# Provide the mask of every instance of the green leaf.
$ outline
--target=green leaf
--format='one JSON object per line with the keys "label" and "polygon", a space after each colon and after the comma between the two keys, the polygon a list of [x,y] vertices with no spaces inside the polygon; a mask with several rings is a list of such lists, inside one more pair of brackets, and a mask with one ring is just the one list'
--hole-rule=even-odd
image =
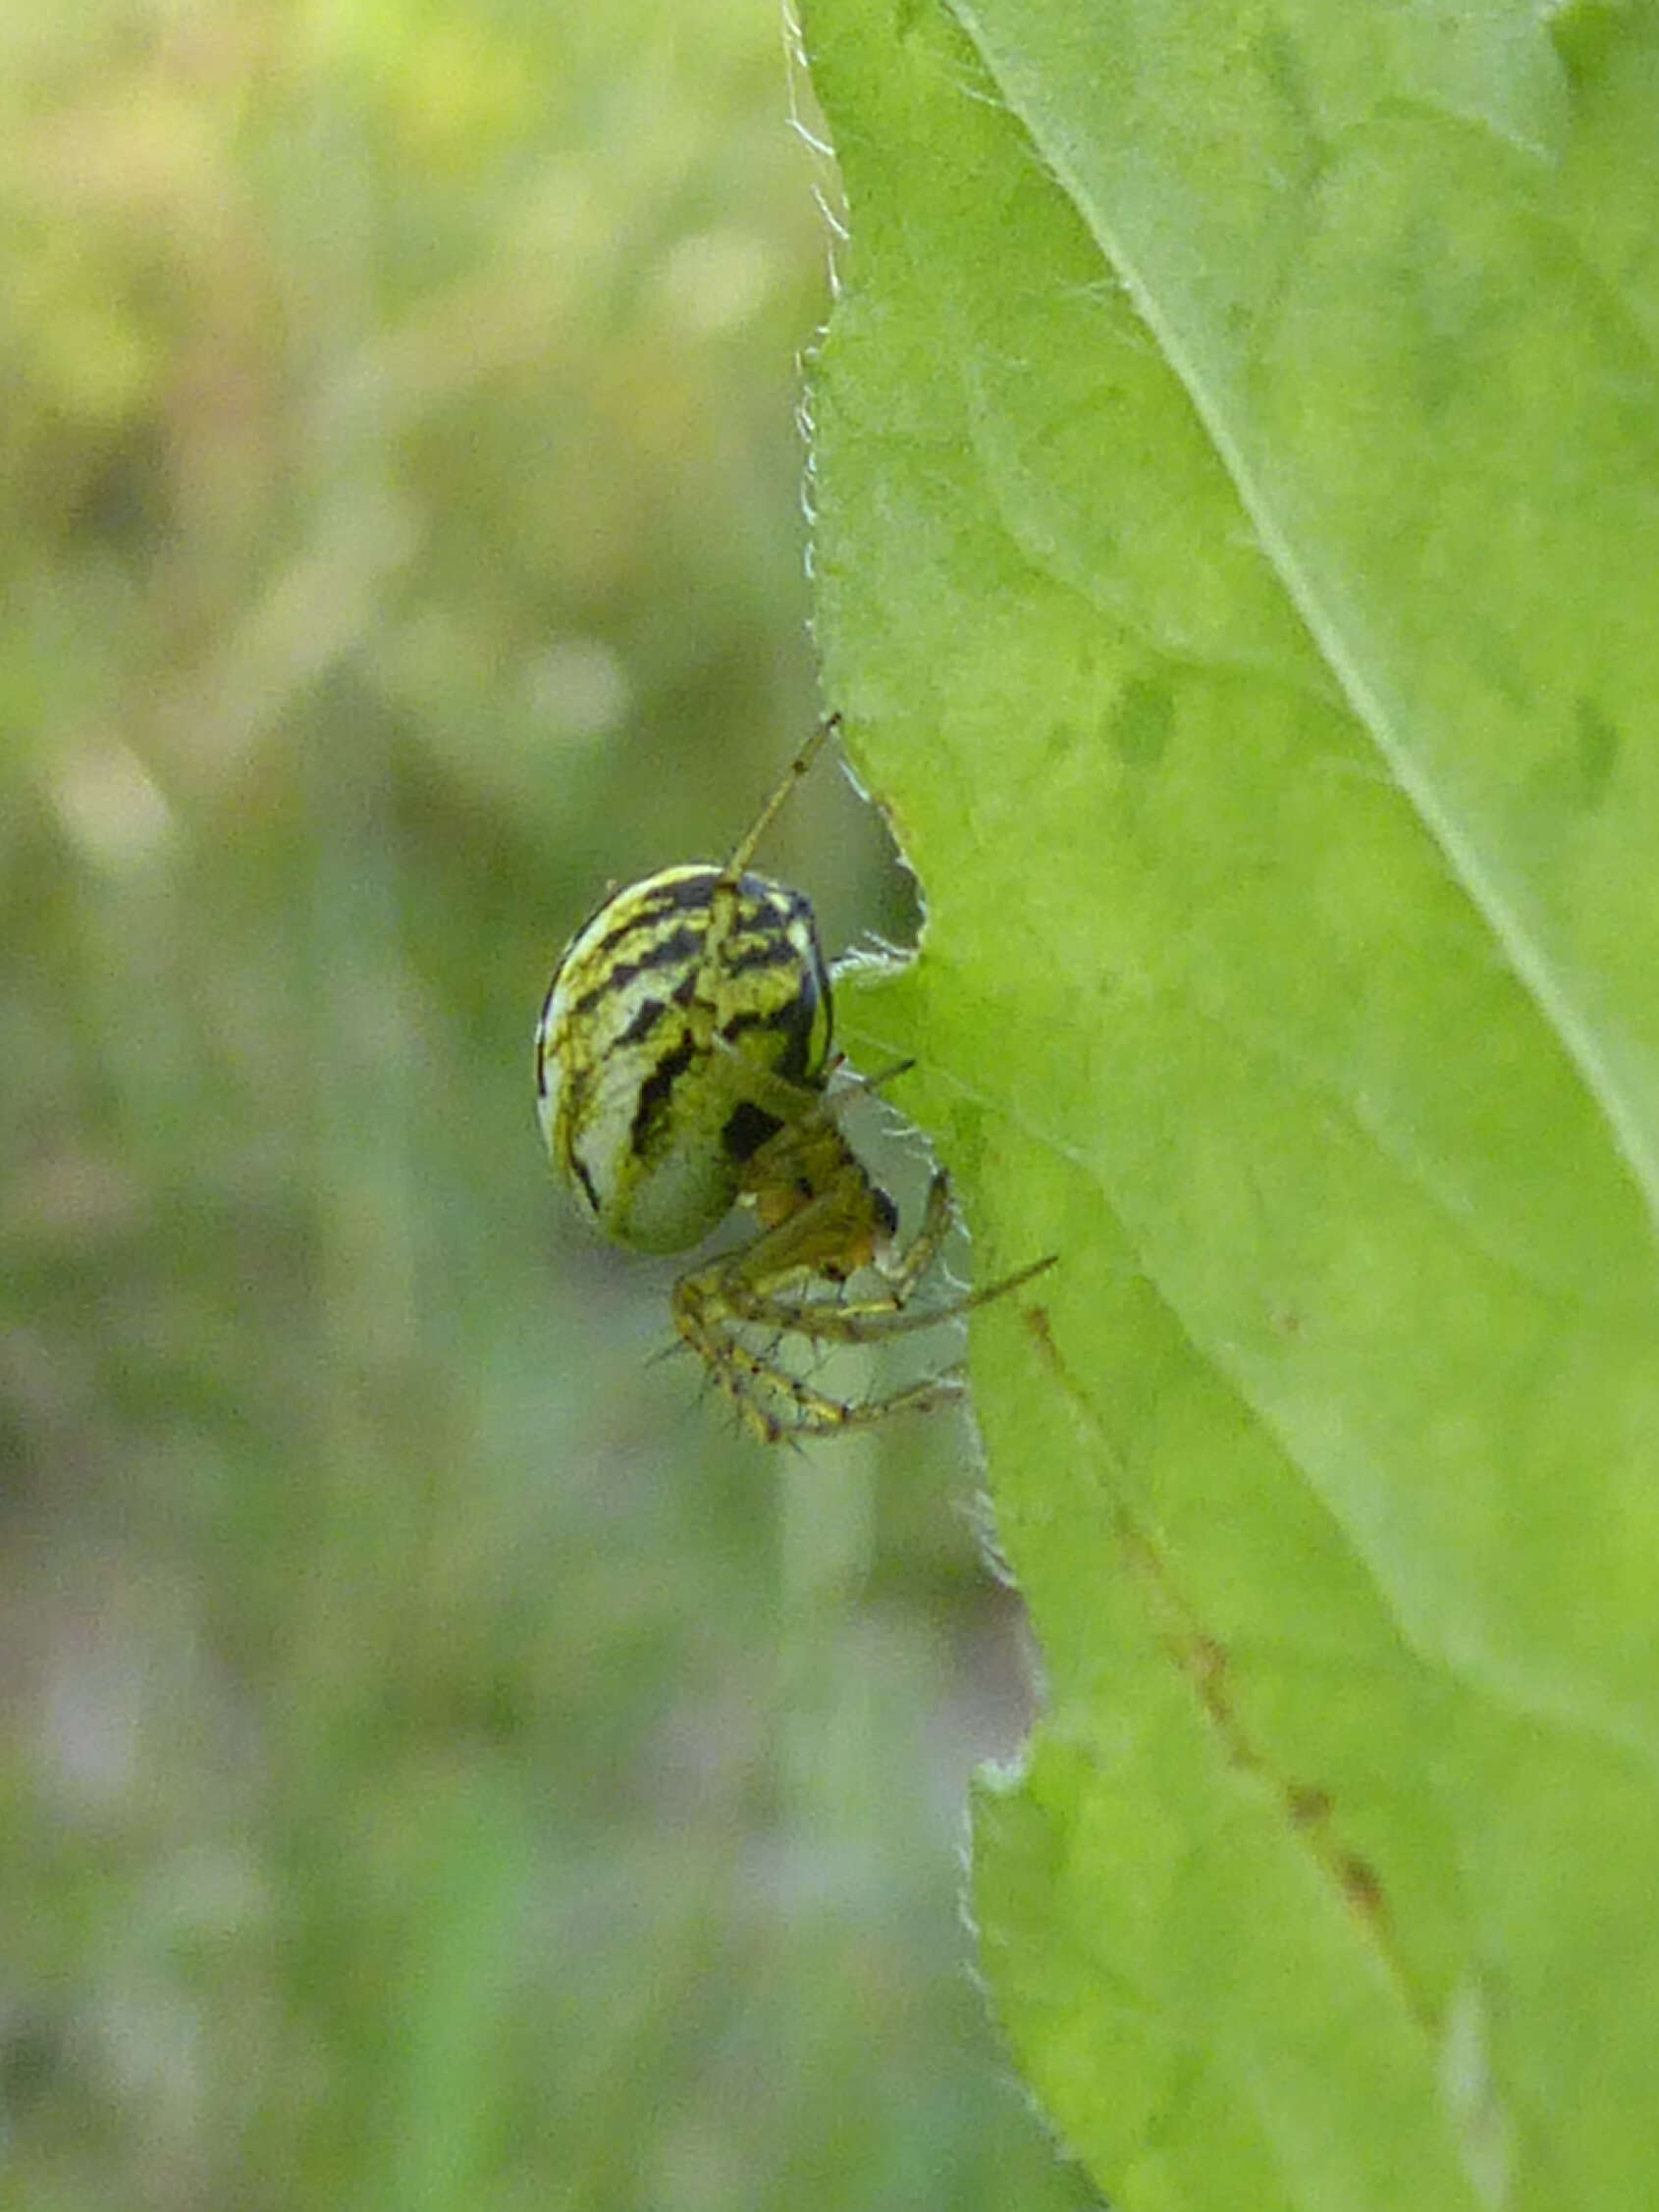
{"label": "green leaf", "polygon": [[917,968],[853,1009],[873,1045],[920,1054],[919,1091],[994,1266],[1057,1250],[1037,1308],[979,1316],[975,1372],[1002,1543],[1030,1605],[1048,1669],[1049,1707],[1023,1771],[980,1788],[974,1896],[992,1994],[1032,2085],[1122,2208],[1644,2205],[1659,2189],[1652,2056],[1659,2043],[1659,23],[1651,6],[1416,5],[1103,0],[811,0],[805,32],[850,207],[841,291],[815,377],[819,621],[828,691],[923,880],[931,918]]}

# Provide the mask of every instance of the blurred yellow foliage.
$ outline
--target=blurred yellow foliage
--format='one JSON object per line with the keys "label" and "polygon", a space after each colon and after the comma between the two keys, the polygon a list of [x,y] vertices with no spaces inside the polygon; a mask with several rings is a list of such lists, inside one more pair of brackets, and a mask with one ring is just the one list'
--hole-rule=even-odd
{"label": "blurred yellow foliage", "polygon": [[[988,2043],[954,1925],[957,1721],[1007,1628],[929,1458],[882,1507],[883,1590],[867,1589],[872,1463],[856,1454],[823,1476],[810,1539],[783,1491],[662,1366],[663,1290],[572,1234],[532,1128],[528,1038],[554,952],[608,877],[721,848],[817,709],[807,644],[797,363],[825,310],[826,239],[770,4],[450,7],[338,0],[83,0],[0,24],[0,909],[8,956],[0,974],[0,2112],[8,2200],[41,2206],[983,2205],[1064,2201]],[[848,904],[870,847],[852,809],[801,824],[819,896]]]}

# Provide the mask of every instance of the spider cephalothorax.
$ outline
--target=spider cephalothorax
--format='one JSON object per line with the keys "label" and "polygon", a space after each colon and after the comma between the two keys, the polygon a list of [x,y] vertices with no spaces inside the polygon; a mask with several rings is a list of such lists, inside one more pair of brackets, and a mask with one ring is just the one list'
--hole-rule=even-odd
{"label": "spider cephalothorax", "polygon": [[954,1213],[945,1174],[933,1176],[921,1227],[901,1242],[896,1209],[852,1149],[839,1121],[841,1099],[868,1087],[832,1057],[831,987],[808,899],[748,868],[763,833],[835,723],[820,726],[725,864],[672,867],[613,894],[576,934],[558,965],[541,1016],[536,1048],[538,1110],[554,1166],[593,1224],[614,1241],[655,1253],[689,1249],[741,1202],[756,1216],[758,1236],[681,1276],[671,1295],[674,1326],[753,1431],[764,1438],[831,1432],[935,1403],[961,1389],[949,1373],[878,1397],[848,1403],[814,1388],[777,1360],[782,1340],[863,1344],[936,1324],[1008,1290],[1050,1263],[1046,1260],[977,1292],[919,1307],[911,1296],[936,1267]]}

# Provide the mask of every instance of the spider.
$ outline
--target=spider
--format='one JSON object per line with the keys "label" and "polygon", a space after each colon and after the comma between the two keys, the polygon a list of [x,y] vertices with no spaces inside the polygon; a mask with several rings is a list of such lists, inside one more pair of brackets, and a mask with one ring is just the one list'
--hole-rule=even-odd
{"label": "spider", "polygon": [[671,1290],[673,1326],[753,1434],[765,1441],[847,1431],[961,1395],[961,1377],[946,1372],[883,1396],[846,1403],[794,1375],[776,1356],[784,1340],[869,1344],[952,1318],[1011,1291],[1053,1262],[1048,1257],[976,1291],[915,1308],[911,1297],[935,1270],[956,1213],[947,1175],[935,1171],[916,1234],[902,1242],[896,1207],[856,1155],[839,1124],[841,1102],[891,1080],[912,1063],[862,1080],[832,1050],[831,984],[807,897],[749,869],[760,840],[840,718],[832,714],[817,728],[724,864],[673,866],[612,894],[578,930],[559,962],[541,1013],[535,1050],[538,1113],[555,1170],[590,1221],[614,1242],[648,1252],[688,1251],[740,1203],[753,1213],[759,1232],[750,1242],[690,1268]]}

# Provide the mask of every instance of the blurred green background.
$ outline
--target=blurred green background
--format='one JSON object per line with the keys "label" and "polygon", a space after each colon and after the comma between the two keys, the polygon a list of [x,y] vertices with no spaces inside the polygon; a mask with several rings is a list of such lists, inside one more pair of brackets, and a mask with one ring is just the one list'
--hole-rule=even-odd
{"label": "blurred green background", "polygon": [[[1046,2144],[985,2024],[956,1905],[965,1773],[1019,1741],[1028,1696],[1016,1608],[980,1566],[963,1432],[943,1417],[798,1456],[748,1445],[663,1346],[669,1268],[615,1257],[584,1237],[547,1174],[530,1109],[529,1035],[554,956],[608,881],[727,846],[818,711],[808,644],[799,358],[827,310],[831,170],[787,124],[806,91],[773,0],[611,0],[603,10],[492,0],[5,0],[0,15],[3,548],[0,782],[0,2203],[25,2207],[1057,2207],[1091,2201]],[[838,775],[821,773],[778,829],[769,859],[819,895],[830,944],[911,924],[902,879]]]}

